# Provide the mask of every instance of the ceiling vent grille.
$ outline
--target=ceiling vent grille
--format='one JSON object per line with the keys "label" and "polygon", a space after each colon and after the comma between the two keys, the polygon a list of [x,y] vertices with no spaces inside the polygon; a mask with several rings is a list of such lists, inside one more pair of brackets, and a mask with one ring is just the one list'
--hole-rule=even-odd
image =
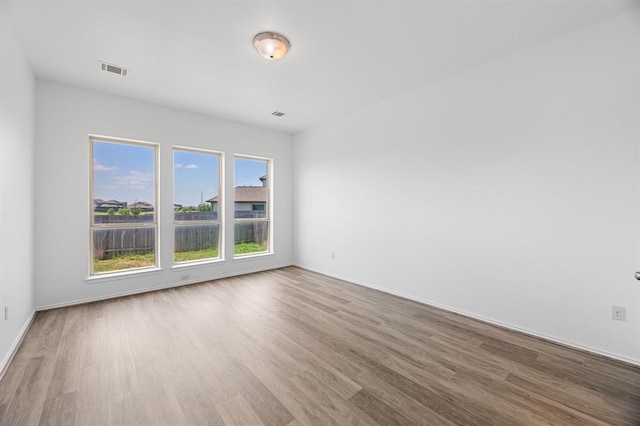
{"label": "ceiling vent grille", "polygon": [[281,117],[285,115],[285,113],[279,111],[275,111],[270,114],[277,117]]}
{"label": "ceiling vent grille", "polygon": [[104,62],[99,62],[100,68],[103,71],[112,73],[117,74],[123,76],[127,76],[128,70],[128,69],[123,67],[111,64]]}

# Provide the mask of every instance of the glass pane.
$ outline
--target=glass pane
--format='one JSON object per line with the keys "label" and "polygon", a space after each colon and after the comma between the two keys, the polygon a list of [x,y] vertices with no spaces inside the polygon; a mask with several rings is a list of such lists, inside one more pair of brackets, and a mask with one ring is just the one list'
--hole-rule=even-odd
{"label": "glass pane", "polygon": [[266,218],[268,210],[268,161],[242,158],[234,158],[234,204],[235,218]]}
{"label": "glass pane", "polygon": [[238,255],[265,252],[268,251],[268,233],[269,223],[265,221],[255,222],[248,221],[246,222],[235,223],[234,236],[234,254]]}
{"label": "glass pane", "polygon": [[183,225],[175,227],[175,236],[174,259],[175,263],[217,258],[219,257],[219,224],[207,225]]}
{"label": "glass pane", "polygon": [[109,229],[93,230],[93,269],[96,274],[101,273],[148,267],[152,267],[156,265],[155,256],[155,227],[145,227],[141,228]]}
{"label": "glass pane", "polygon": [[174,154],[174,211],[176,221],[205,220],[218,220],[219,204],[219,155],[215,154],[179,150],[175,149]]}
{"label": "glass pane", "polygon": [[113,223],[127,223],[154,222],[155,192],[155,147],[121,143],[98,141],[93,141],[93,210],[94,224]]}

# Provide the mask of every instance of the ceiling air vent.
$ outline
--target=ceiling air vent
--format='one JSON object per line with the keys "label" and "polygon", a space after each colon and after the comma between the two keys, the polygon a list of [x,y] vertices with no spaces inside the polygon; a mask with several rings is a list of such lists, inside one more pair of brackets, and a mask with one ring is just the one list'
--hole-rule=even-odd
{"label": "ceiling air vent", "polygon": [[116,74],[123,76],[127,76],[128,70],[126,68],[104,62],[99,62],[100,67],[102,71],[108,72]]}
{"label": "ceiling air vent", "polygon": [[275,111],[270,114],[277,117],[281,117],[285,115],[285,113],[279,111]]}

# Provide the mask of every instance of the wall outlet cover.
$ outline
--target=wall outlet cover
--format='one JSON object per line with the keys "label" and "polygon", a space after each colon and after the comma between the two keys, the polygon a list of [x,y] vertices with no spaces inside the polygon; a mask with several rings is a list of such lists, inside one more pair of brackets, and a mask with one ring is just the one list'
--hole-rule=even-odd
{"label": "wall outlet cover", "polygon": [[626,319],[626,309],[625,307],[617,306],[612,306],[612,311],[611,315],[612,319],[621,321],[625,321]]}

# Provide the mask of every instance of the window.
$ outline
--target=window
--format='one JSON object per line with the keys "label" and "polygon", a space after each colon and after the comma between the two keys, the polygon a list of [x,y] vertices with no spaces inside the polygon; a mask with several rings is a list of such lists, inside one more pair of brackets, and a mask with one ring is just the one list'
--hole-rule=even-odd
{"label": "window", "polygon": [[91,255],[90,274],[95,275],[157,266],[157,171],[157,144],[100,137],[90,137],[91,174],[90,185],[90,249]]}
{"label": "window", "polygon": [[234,253],[236,257],[253,254],[271,252],[270,241],[270,218],[272,210],[271,199],[271,160],[261,158],[245,156],[235,156],[234,161],[234,223]]}
{"label": "window", "polygon": [[173,152],[174,184],[174,263],[178,263],[216,259],[221,257],[220,249],[221,233],[221,215],[224,210],[220,194],[220,164],[221,154],[216,152],[179,147],[175,147]]}

